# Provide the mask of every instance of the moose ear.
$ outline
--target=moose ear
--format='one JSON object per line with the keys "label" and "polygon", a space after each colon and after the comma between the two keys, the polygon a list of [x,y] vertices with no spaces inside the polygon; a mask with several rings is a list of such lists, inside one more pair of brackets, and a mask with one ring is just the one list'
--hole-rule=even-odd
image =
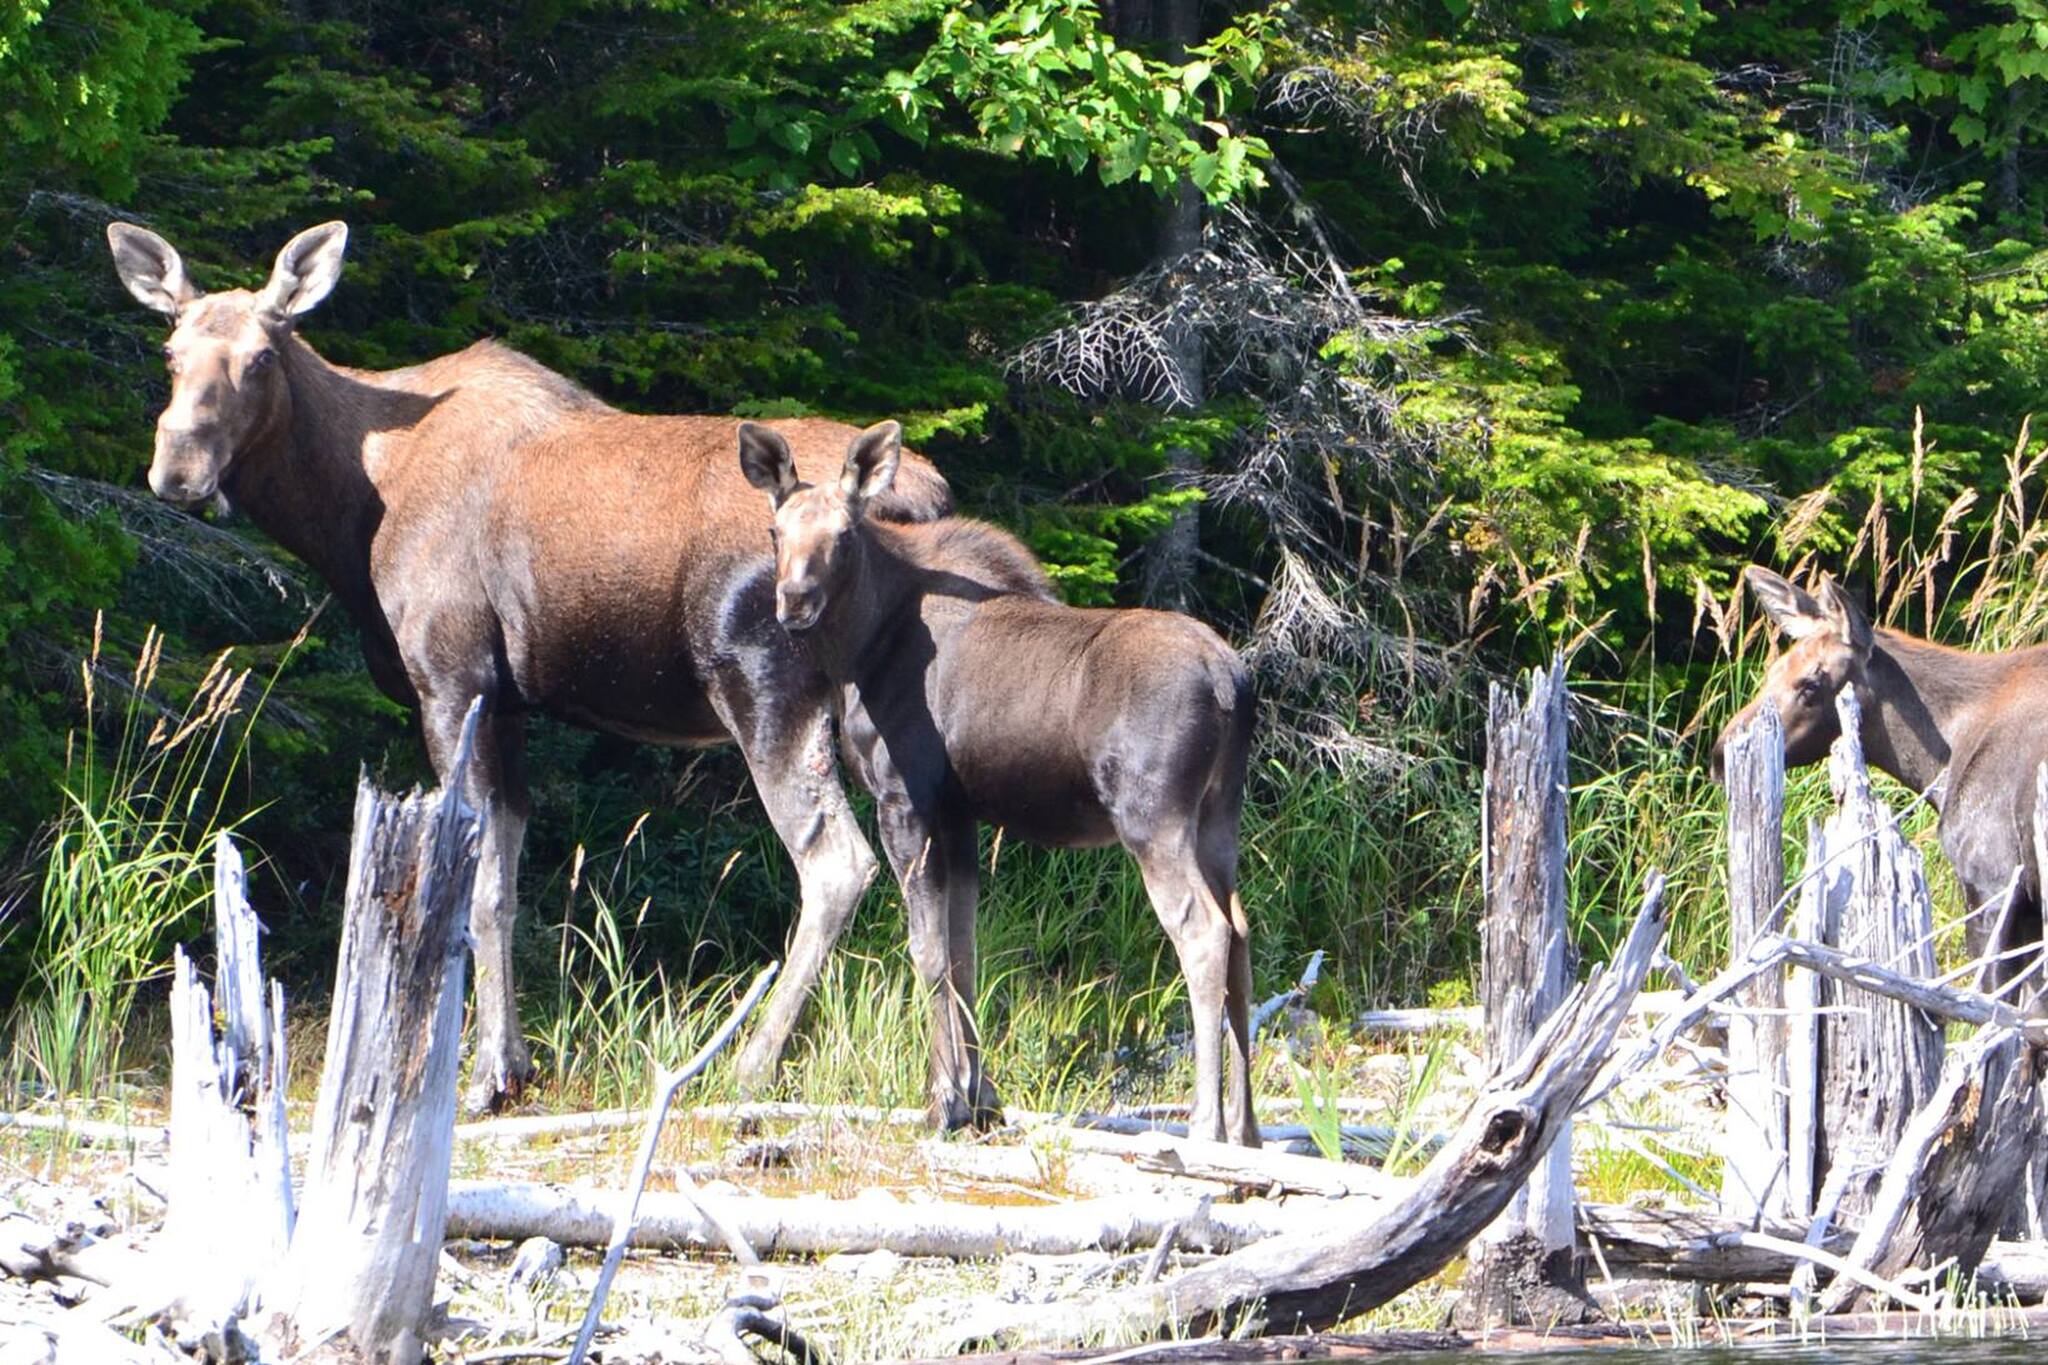
{"label": "moose ear", "polygon": [[1829,627],[1839,639],[1860,654],[1868,654],[1872,646],[1872,631],[1867,618],[1846,592],[1831,577],[1822,583],[1821,596]]}
{"label": "moose ear", "polygon": [[343,222],[333,221],[310,228],[294,236],[278,253],[272,275],[259,297],[264,307],[281,319],[290,319],[305,314],[324,300],[339,280],[349,231]]}
{"label": "moose ear", "polygon": [[867,428],[854,438],[850,444],[841,480],[841,490],[850,501],[864,501],[881,496],[892,484],[900,463],[902,429],[896,421],[888,420]]}
{"label": "moose ear", "polygon": [[773,505],[779,507],[799,485],[790,446],[782,435],[770,428],[751,422],[742,422],[738,429],[738,445],[740,466],[749,483],[769,493]]}
{"label": "moose ear", "polygon": [[118,221],[108,225],[107,236],[118,274],[132,295],[146,307],[174,317],[181,307],[199,296],[188,280],[179,253],[161,236],[142,227]]}
{"label": "moose ear", "polygon": [[1783,577],[1761,566],[1751,565],[1745,571],[1745,579],[1754,597],[1781,632],[1793,639],[1804,638],[1830,626],[1831,622],[1815,599]]}

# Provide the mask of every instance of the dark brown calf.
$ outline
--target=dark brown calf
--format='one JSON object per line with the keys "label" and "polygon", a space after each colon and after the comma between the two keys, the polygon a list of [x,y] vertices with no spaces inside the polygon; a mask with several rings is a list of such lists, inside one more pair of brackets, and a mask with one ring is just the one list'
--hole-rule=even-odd
{"label": "dark brown calf", "polygon": [[[2032,838],[2037,772],[2048,757],[2048,646],[1986,654],[1956,650],[1890,630],[1873,630],[1861,611],[1832,580],[1823,581],[1817,598],[1767,569],[1751,566],[1745,576],[1754,597],[1793,644],[1771,663],[1759,694],[1729,724],[1715,745],[1713,764],[1718,778],[1724,744],[1764,705],[1775,705],[1784,724],[1787,765],[1799,766],[1823,759],[1840,730],[1835,700],[1842,687],[1853,683],[1860,703],[1863,746],[1869,763],[1927,797],[1940,812],[1940,840],[1970,902],[1969,941],[1976,956],[1996,949],[2002,955],[1993,979],[2006,981],[2027,965],[2025,948],[2041,941],[2041,880]],[[2013,905],[1996,904],[2017,870],[2021,873]],[[1991,933],[2003,921],[2004,930],[1994,945]]]}
{"label": "dark brown calf", "polygon": [[[517,865],[528,809],[521,713],[532,709],[649,742],[685,746],[737,741],[768,814],[799,870],[802,908],[785,970],[741,1059],[742,1079],[755,1086],[770,1079],[827,954],[876,867],[847,804],[832,759],[827,688],[773,619],[773,566],[760,543],[758,505],[732,465],[730,418],[627,416],[524,356],[489,342],[397,372],[364,372],[331,365],[294,334],[295,319],[321,302],[339,278],[347,230],[339,222],[312,228],[285,245],[263,290],[199,294],[176,251],[155,233],[117,222],[108,232],[119,274],[137,299],[174,320],[166,348],[173,393],[159,420],[149,482],[159,496],[184,507],[229,500],[323,577],[356,620],[372,677],[389,696],[417,709],[433,766],[445,773],[471,700],[487,699],[467,795],[488,817],[471,924],[477,959],[478,1041],[469,1107],[496,1104],[530,1075],[510,969]],[[914,458],[880,515],[920,519],[948,512],[951,494],[929,463]],[[807,419],[777,424],[801,465],[820,475],[836,470],[851,427]]]}
{"label": "dark brown calf", "polygon": [[1197,1069],[1190,1134],[1258,1145],[1250,1091],[1248,930],[1236,884],[1241,801],[1254,708],[1247,674],[1234,652],[1208,628],[1184,615],[1141,610],[1083,610],[1057,602],[1038,563],[1016,539],[986,524],[951,518],[916,526],[880,524],[869,514],[899,478],[900,429],[886,422],[853,441],[841,476],[819,487],[807,483],[782,433],[747,423],[740,427],[740,466],[772,498],[777,615],[835,686],[844,756],[876,800],[883,842],[905,897],[914,963],[932,999],[934,1051],[931,1091],[934,1115],[949,1126],[982,1120],[998,1106],[983,1072],[974,1016],[978,824],[993,823],[1013,836],[1058,847],[1121,844],[1138,860],[1151,901],[1174,944],[1188,983]]}

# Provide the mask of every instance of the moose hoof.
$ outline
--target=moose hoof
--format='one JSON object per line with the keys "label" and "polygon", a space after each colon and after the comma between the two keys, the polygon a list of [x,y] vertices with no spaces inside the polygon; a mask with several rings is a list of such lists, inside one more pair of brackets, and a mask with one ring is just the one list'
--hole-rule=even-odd
{"label": "moose hoof", "polygon": [[537,1076],[536,1069],[524,1054],[501,1062],[480,1054],[465,1092],[462,1107],[468,1118],[480,1118],[505,1111],[518,1101]]}
{"label": "moose hoof", "polygon": [[970,1103],[966,1096],[958,1091],[950,1089],[933,1099],[930,1106],[931,1121],[937,1129],[948,1132],[966,1129],[985,1131],[1000,1127],[1005,1120],[1002,1104],[993,1087],[984,1082],[976,1088],[976,1099]]}

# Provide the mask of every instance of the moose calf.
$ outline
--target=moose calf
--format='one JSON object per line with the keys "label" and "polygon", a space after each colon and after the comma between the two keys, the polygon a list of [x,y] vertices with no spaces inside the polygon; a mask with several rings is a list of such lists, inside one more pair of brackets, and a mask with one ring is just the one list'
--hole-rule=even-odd
{"label": "moose calf", "polygon": [[887,421],[853,438],[840,479],[823,487],[802,483],[783,435],[752,423],[738,429],[742,471],[772,498],[776,616],[832,684],[846,760],[877,801],[881,836],[906,901],[913,960],[933,1005],[933,1116],[949,1127],[986,1121],[999,1105],[983,1074],[974,1020],[978,825],[987,821],[1031,842],[1071,848],[1121,843],[1138,861],[1151,902],[1174,944],[1189,987],[1197,1071],[1190,1135],[1258,1145],[1250,1094],[1248,929],[1236,886],[1241,801],[1254,708],[1244,665],[1212,630],[1185,615],[1146,610],[1074,608],[1057,601],[1040,566],[1016,538],[981,522],[957,518],[899,526],[866,515],[893,484],[901,456],[900,426]]}

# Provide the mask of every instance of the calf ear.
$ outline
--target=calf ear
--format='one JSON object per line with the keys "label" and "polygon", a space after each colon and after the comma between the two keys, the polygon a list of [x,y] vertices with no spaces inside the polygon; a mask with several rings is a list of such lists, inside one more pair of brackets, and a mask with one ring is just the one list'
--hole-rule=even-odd
{"label": "calf ear", "polygon": [[1872,646],[1872,631],[1867,618],[1846,592],[1831,577],[1822,583],[1821,598],[1826,611],[1829,627],[1836,636],[1859,654],[1867,654]]}
{"label": "calf ear", "polygon": [[198,292],[189,284],[179,253],[161,236],[144,228],[124,222],[112,222],[106,231],[118,274],[132,295],[146,307],[174,317],[181,307],[198,297]]}
{"label": "calf ear", "polygon": [[850,501],[862,501],[878,497],[890,488],[900,463],[902,427],[890,419],[867,428],[851,441],[841,481],[841,490]]}
{"label": "calf ear", "polygon": [[349,231],[345,223],[333,221],[310,228],[294,236],[278,253],[271,278],[260,295],[262,304],[278,317],[288,319],[305,314],[324,300],[339,280]]}
{"label": "calf ear", "polygon": [[1828,627],[1831,623],[1816,599],[1783,577],[1760,566],[1751,565],[1745,571],[1745,579],[1754,597],[1780,631],[1794,639],[1804,638]]}
{"label": "calf ear", "polygon": [[740,467],[749,483],[769,493],[773,505],[778,507],[799,485],[791,451],[784,437],[773,429],[750,422],[742,422],[737,430]]}

